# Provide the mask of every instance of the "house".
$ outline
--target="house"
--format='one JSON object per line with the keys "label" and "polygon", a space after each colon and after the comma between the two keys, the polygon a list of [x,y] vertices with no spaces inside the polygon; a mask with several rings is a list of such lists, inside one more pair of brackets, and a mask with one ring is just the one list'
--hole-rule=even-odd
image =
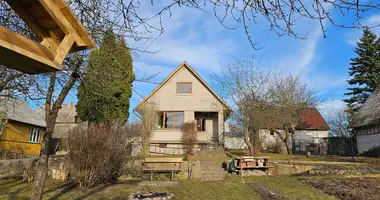
{"label": "house", "polygon": [[[302,123],[296,127],[295,140],[295,145],[290,144],[291,147],[294,146],[296,152],[301,152],[310,151],[312,147],[315,153],[326,153],[326,147],[322,145],[324,144],[323,138],[328,137],[328,133],[329,127],[317,108],[306,108],[302,114]],[[263,129],[259,132],[263,150],[268,150],[284,152],[284,144],[275,133],[268,130]],[[231,149],[242,149],[246,148],[244,140],[242,131],[238,132],[231,132],[225,133],[225,147]]]}
{"label": "house", "polygon": [[46,126],[44,118],[36,111],[29,107],[27,103],[21,100],[11,99],[1,99],[0,104],[0,111],[2,118],[0,126],[0,151],[7,151],[19,153],[24,154],[39,154],[41,146],[44,130]]}
{"label": "house", "polygon": [[350,125],[354,130],[356,134],[357,138],[357,143],[358,153],[362,153],[374,147],[380,146],[380,87],[377,87],[373,93],[362,106],[359,110],[354,116],[352,121]]}
{"label": "house", "polygon": [[[57,116],[56,123],[54,129],[53,136],[52,134],[53,144],[52,151],[55,152],[60,151],[63,153],[67,151],[67,139],[69,131],[70,131],[76,127],[77,127],[79,123],[76,110],[76,106],[73,102],[68,102],[68,104],[62,104]],[[41,108],[40,112],[44,112],[44,105],[42,105]]]}
{"label": "house", "polygon": [[165,154],[182,154],[183,148],[181,141],[182,133],[180,129],[183,123],[188,122],[195,122],[197,125],[197,143],[196,148],[208,144],[216,145],[223,144],[224,123],[230,114],[231,109],[200,76],[198,73],[185,62],[183,62],[162,82],[144,99],[139,104],[135,109],[140,112],[145,103],[154,103],[159,114],[159,120],[156,128],[152,133],[150,150],[152,153]]}

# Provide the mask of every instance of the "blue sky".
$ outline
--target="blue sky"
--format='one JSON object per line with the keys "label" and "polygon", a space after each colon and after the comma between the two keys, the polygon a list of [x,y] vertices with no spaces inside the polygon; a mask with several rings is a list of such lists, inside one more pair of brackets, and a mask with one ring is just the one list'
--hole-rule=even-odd
{"label": "blue sky", "polygon": [[[146,53],[139,53],[134,55],[134,69],[137,79],[159,73],[152,81],[160,82],[180,64],[185,61],[193,67],[205,80],[209,82],[209,76],[212,71],[217,73],[220,68],[220,63],[243,56],[253,56],[262,58],[263,67],[271,67],[275,66],[281,71],[292,73],[302,73],[305,82],[316,91],[321,102],[319,107],[322,112],[335,108],[340,108],[344,106],[342,100],[347,87],[348,71],[350,58],[355,56],[353,51],[355,43],[361,34],[361,30],[338,28],[326,22],[327,38],[324,38],[318,22],[305,19],[299,20],[296,25],[296,30],[302,35],[308,33],[307,39],[302,40],[287,36],[280,37],[269,30],[269,26],[265,21],[258,19],[258,24],[251,24],[249,28],[254,41],[264,48],[256,51],[251,47],[241,26],[232,20],[226,21],[231,27],[238,26],[235,30],[230,30],[223,27],[213,15],[211,10],[202,11],[187,8],[173,9],[171,18],[167,14],[163,18],[164,33],[155,40],[149,47],[151,51],[162,49],[157,53],[152,54]],[[157,86],[156,84],[135,82],[133,87],[138,94],[134,93],[131,99],[131,111],[141,100],[141,96],[146,96]],[[369,25],[380,23],[380,14],[366,12],[363,19],[363,23]],[[148,15],[158,9],[148,5],[144,5],[140,10]],[[339,15],[334,15],[335,20],[345,23],[350,23],[354,19],[350,17],[343,18]],[[72,91],[66,100],[76,102],[76,92]],[[134,41],[127,41],[131,47],[140,45]],[[158,19],[154,19],[153,24],[158,24]],[[380,29],[376,28],[375,32],[380,33]]]}

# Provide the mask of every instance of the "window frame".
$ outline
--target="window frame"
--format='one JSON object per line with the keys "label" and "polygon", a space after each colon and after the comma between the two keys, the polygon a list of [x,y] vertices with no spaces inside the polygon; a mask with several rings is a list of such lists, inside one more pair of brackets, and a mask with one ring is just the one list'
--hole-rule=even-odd
{"label": "window frame", "polygon": [[[176,113],[182,113],[183,115],[183,119],[182,126],[184,122],[184,112],[182,111],[163,111],[162,114],[162,118],[163,116],[162,121],[161,128],[158,129],[171,130],[181,129],[176,127]],[[173,115],[173,122],[172,120],[173,127],[171,128],[165,127],[165,124],[167,113],[172,113]],[[160,116],[161,118],[161,115]]]}
{"label": "window frame", "polygon": [[[192,82],[177,82],[176,87],[176,93],[179,94],[191,94],[192,92]],[[179,85],[182,84],[183,86],[183,92],[179,92]],[[190,85],[190,92],[186,92],[186,86],[187,84]]]}
{"label": "window frame", "polygon": [[[41,128],[35,127],[30,127],[29,137],[28,138],[28,142],[31,143],[39,144],[41,141]],[[37,137],[35,135],[36,133]],[[35,140],[36,138],[37,140],[37,141]],[[35,132],[36,131],[38,132]]]}

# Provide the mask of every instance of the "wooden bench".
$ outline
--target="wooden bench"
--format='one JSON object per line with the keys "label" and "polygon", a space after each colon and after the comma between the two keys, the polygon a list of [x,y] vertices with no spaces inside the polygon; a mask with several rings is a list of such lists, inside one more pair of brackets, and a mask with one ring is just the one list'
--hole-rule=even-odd
{"label": "wooden bench", "polygon": [[150,179],[152,182],[153,178],[153,174],[154,172],[163,173],[171,173],[170,179],[172,182],[174,173],[176,173],[180,172],[181,168],[182,158],[164,157],[148,157],[150,158],[145,158],[143,165],[142,171],[145,172],[149,172],[150,174]]}

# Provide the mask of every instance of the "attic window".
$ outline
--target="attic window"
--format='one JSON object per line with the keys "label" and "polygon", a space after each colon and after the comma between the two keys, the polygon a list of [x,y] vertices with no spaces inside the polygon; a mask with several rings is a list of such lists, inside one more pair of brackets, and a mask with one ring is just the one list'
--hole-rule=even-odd
{"label": "attic window", "polygon": [[192,93],[192,83],[190,82],[177,82],[177,93]]}

